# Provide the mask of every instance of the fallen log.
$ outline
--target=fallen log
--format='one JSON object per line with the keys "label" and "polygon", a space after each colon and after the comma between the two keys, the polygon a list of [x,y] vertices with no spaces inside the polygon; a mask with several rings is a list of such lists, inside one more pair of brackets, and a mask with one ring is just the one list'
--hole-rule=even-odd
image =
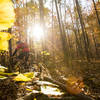
{"label": "fallen log", "polygon": [[48,81],[55,84],[59,86],[59,90],[60,89],[64,91],[67,92],[66,87],[67,86],[53,79],[46,77],[42,78],[45,80],[43,81]]}
{"label": "fallen log", "polygon": [[[53,79],[47,77],[44,77],[44,79],[45,81],[48,81],[57,85],[59,86],[59,89],[63,90],[65,93],[69,94],[66,88],[66,85],[63,84]],[[83,93],[81,93],[76,95],[72,95],[73,96],[76,97],[77,99],[75,99],[75,100],[93,100],[90,96],[88,96]],[[74,99],[60,99],[60,100],[74,100]],[[51,100],[56,100],[56,99],[51,99]],[[70,94],[71,95],[71,94]]]}

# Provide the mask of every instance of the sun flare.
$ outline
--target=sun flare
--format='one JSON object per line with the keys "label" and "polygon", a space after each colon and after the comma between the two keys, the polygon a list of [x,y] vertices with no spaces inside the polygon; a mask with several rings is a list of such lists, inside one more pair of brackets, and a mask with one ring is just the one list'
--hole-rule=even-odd
{"label": "sun flare", "polygon": [[38,24],[37,24],[33,27],[32,31],[33,37],[37,40],[41,40],[42,39],[44,35],[43,28]]}

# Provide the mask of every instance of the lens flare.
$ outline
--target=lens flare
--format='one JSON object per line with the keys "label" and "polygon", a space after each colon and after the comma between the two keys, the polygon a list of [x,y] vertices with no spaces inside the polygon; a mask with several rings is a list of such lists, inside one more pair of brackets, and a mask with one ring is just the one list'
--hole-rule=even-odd
{"label": "lens flare", "polygon": [[34,40],[38,40],[37,41],[42,39],[44,35],[43,28],[39,25],[37,24],[33,27],[32,31],[33,37],[36,39]]}

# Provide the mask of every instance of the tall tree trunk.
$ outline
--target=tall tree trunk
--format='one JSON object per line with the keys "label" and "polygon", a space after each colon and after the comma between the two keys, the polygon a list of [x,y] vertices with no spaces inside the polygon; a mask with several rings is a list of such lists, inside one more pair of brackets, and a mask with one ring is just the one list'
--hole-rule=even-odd
{"label": "tall tree trunk", "polygon": [[52,50],[53,62],[54,66],[55,64],[55,57],[54,46],[54,42],[55,44],[54,39],[55,41],[54,36],[54,17],[53,19],[54,13],[54,0],[52,0]]}
{"label": "tall tree trunk", "polygon": [[[79,42],[80,48],[82,59],[84,58],[84,50],[82,49],[84,49],[83,45],[82,41],[83,43],[83,39],[81,39],[80,27],[78,17],[76,14],[76,11],[75,13],[75,20],[77,33],[78,38]],[[75,5],[74,4],[74,6],[75,6]]]}
{"label": "tall tree trunk", "polygon": [[82,33],[84,41],[85,51],[87,60],[90,61],[89,56],[90,56],[89,53],[89,47],[88,40],[89,42],[87,34],[85,31],[85,26],[82,18],[81,9],[79,5],[79,4],[78,0],[75,0],[77,10],[80,22],[82,31]]}
{"label": "tall tree trunk", "polygon": [[72,28],[74,29],[72,29],[74,33],[75,37],[76,44],[77,48],[76,46],[78,55],[80,55],[80,57],[82,57],[81,53],[82,55],[81,49],[81,45],[78,38],[76,28],[75,30],[74,24],[74,20],[71,12],[69,7],[67,7],[71,18],[72,24]]}
{"label": "tall tree trunk", "polygon": [[100,25],[100,20],[99,16],[96,5],[94,0],[92,0],[94,7],[96,14],[96,16],[98,21],[99,27]]}
{"label": "tall tree trunk", "polygon": [[43,28],[44,24],[44,11],[43,0],[39,0],[39,4],[40,14],[40,22]]}
{"label": "tall tree trunk", "polygon": [[91,32],[93,40],[95,48],[96,55],[94,56],[98,57],[98,52],[96,44],[96,39],[94,34],[92,30],[92,34]]}
{"label": "tall tree trunk", "polygon": [[[10,64],[8,70],[10,72],[12,72],[12,61],[13,63],[12,54],[12,40],[10,38],[9,43],[9,51],[10,59],[9,60]],[[11,29],[12,28],[8,29],[8,31],[11,35]]]}
{"label": "tall tree trunk", "polygon": [[[64,16],[63,28],[64,28],[64,30],[67,30],[67,32],[65,33],[66,34],[66,38],[67,38],[67,46],[69,50],[69,55],[72,60],[72,55],[74,55],[72,54],[72,48],[71,48],[71,39],[70,39],[70,36],[67,28],[67,25],[66,26],[67,22],[66,22],[66,15],[67,15],[66,11],[68,11],[66,10],[66,0],[64,0],[64,11],[65,11],[65,15]],[[60,8],[61,8],[61,7]],[[61,10],[60,10],[61,11]],[[61,13],[61,12],[60,13]]]}
{"label": "tall tree trunk", "polygon": [[60,34],[62,45],[64,56],[64,60],[67,66],[69,67],[69,54],[67,46],[66,42],[67,44],[66,37],[66,36],[62,26],[59,13],[57,4],[57,0],[55,0],[55,3],[57,15],[59,24]]}

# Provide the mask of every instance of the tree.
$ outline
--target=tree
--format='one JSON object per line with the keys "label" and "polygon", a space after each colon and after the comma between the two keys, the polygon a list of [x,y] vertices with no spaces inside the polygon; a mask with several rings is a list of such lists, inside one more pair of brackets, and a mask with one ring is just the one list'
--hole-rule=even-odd
{"label": "tree", "polygon": [[89,42],[87,34],[85,30],[85,26],[82,18],[81,9],[79,5],[79,4],[78,0],[75,0],[77,11],[78,13],[81,26],[83,37],[85,49],[87,59],[89,62],[89,55],[90,57],[89,50]]}

